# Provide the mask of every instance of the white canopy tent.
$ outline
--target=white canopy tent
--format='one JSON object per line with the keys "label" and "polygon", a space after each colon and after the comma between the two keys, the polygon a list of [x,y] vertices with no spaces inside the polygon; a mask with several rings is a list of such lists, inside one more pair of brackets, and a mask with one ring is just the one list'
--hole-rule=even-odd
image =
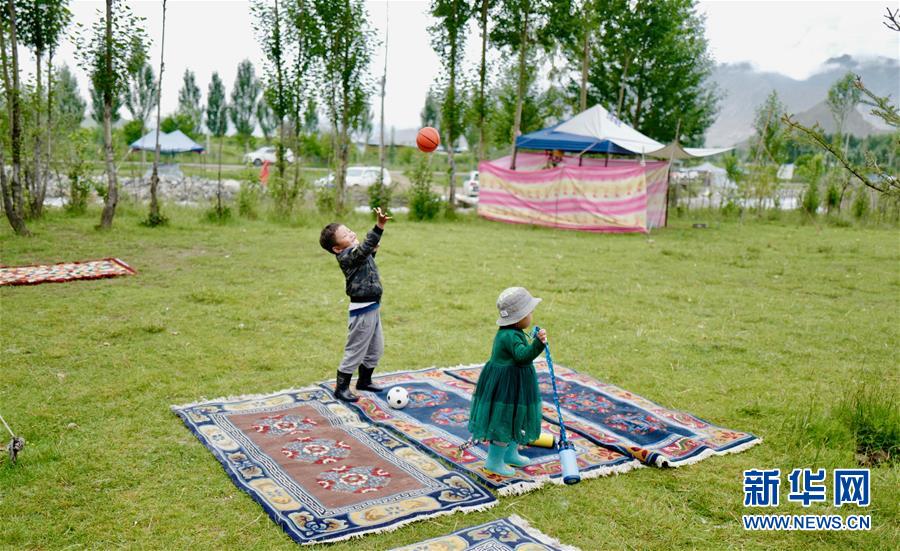
{"label": "white canopy tent", "polygon": [[643,134],[620,120],[600,105],[595,105],[554,128],[555,132],[560,132],[593,138],[599,142],[608,140],[618,146],[637,154],[668,160],[675,160],[705,157],[729,151],[734,148],[685,148],[677,141],[667,145],[661,143]]}

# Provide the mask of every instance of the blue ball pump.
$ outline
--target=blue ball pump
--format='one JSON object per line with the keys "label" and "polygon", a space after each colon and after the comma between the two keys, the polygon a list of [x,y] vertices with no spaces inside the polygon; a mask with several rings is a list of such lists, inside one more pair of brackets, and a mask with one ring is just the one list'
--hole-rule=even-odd
{"label": "blue ball pump", "polygon": [[[552,359],[549,344],[545,344],[545,356],[547,361],[553,393],[553,399],[557,412],[560,430],[560,437],[557,447],[562,470],[564,483],[570,485],[578,483],[581,479],[580,473],[577,463],[577,455],[574,445],[569,442],[567,438],[565,426],[561,411]],[[536,338],[541,327],[535,326],[533,332],[533,337]]]}

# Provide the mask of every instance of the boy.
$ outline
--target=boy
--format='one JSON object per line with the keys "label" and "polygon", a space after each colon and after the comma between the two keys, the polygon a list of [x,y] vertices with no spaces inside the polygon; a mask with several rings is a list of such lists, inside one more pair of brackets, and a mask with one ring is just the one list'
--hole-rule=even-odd
{"label": "boy", "polygon": [[376,208],[377,222],[363,243],[359,243],[356,234],[344,225],[337,223],[328,224],[320,233],[320,245],[327,251],[335,255],[346,280],[346,292],[350,299],[348,336],[343,359],[337,371],[335,396],[342,401],[356,402],[359,398],[349,390],[352,375],[359,367],[359,374],[356,389],[380,393],[383,389],[372,384],[372,375],[383,352],[384,345],[379,308],[382,292],[382,287],[374,259],[386,222],[392,218],[384,214],[380,208]]}

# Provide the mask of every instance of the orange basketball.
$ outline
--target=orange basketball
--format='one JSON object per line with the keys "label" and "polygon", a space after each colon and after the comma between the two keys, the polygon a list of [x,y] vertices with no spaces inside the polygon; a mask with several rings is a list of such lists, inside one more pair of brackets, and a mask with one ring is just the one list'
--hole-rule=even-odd
{"label": "orange basketball", "polygon": [[434,151],[440,145],[440,139],[438,131],[432,127],[425,127],[420,129],[417,135],[416,140],[417,147],[423,152],[429,153]]}

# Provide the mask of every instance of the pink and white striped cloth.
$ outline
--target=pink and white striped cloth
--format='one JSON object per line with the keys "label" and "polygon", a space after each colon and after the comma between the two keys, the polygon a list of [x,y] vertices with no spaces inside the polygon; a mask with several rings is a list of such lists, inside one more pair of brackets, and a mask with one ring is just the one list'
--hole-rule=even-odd
{"label": "pink and white striped cloth", "polygon": [[479,196],[478,215],[492,220],[595,232],[645,232],[664,224],[668,163],[661,161],[648,161],[644,163],[628,160],[584,159],[580,167],[576,157],[566,157],[555,167],[545,169],[547,155],[525,153],[517,155],[517,170],[509,170],[509,157],[479,163]]}

